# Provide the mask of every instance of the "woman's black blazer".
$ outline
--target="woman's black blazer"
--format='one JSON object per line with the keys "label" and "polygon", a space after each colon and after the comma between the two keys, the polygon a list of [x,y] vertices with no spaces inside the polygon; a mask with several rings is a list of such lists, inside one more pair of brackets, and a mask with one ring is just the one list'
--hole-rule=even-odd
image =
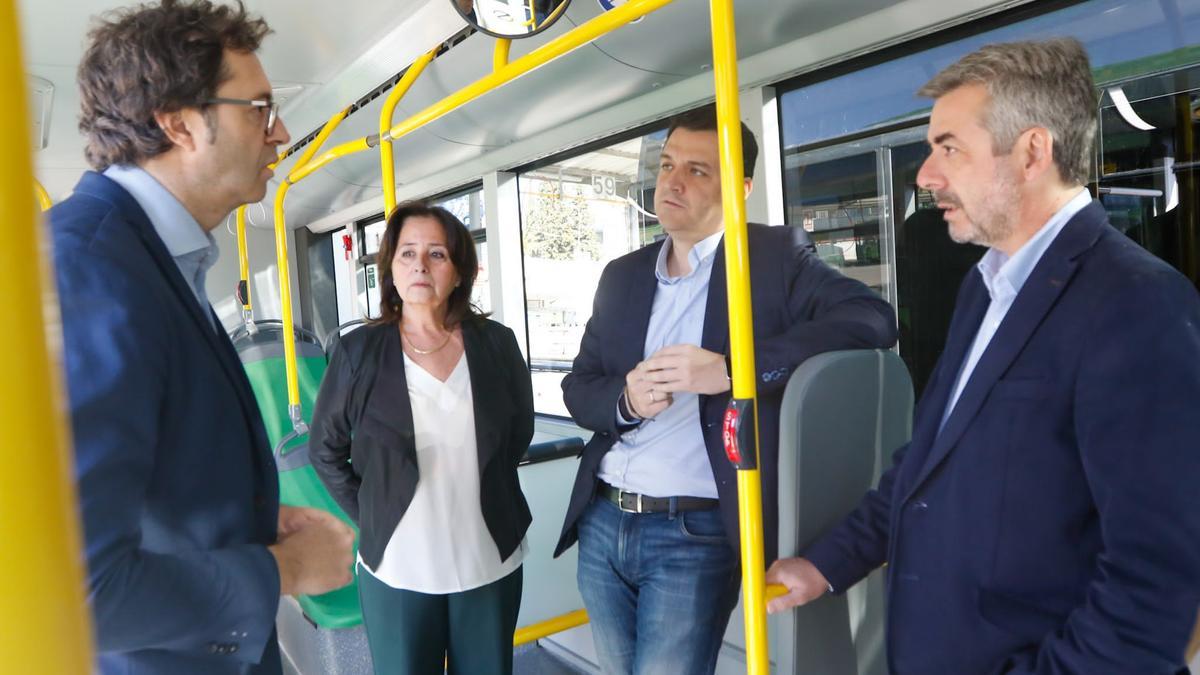
{"label": "woman's black blazer", "polygon": [[[415,447],[413,423],[399,333],[395,325],[367,325],[344,336],[332,356],[317,398],[310,433],[310,452],[314,468],[333,497],[360,528],[359,552],[368,567],[376,570],[391,536],[413,499],[420,476]],[[512,331],[498,322],[473,317],[462,323],[462,333],[471,382],[480,472],[480,502],[485,523],[504,561],[517,549],[532,519],[519,484],[517,467],[533,435],[533,398],[529,372]],[[451,426],[460,422],[448,418],[437,423]]]}

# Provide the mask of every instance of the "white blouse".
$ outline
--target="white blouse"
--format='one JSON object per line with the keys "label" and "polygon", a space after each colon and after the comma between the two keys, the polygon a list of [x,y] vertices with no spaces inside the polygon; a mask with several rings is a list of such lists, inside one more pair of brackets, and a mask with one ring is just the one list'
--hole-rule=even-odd
{"label": "white blouse", "polygon": [[437,595],[474,589],[503,578],[519,567],[528,548],[525,541],[507,560],[501,561],[497,547],[484,521],[480,501],[480,478],[470,375],[465,353],[445,382],[440,381],[405,355],[404,360],[420,478],[412,501],[390,539],[374,576],[394,588]]}

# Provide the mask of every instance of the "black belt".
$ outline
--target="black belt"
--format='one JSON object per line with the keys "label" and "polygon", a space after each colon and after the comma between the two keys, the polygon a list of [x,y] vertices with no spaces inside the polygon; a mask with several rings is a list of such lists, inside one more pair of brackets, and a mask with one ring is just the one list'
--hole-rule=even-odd
{"label": "black belt", "polygon": [[621,511],[633,513],[655,513],[672,511],[672,501],[675,511],[698,511],[715,509],[719,507],[719,499],[684,496],[674,497],[651,497],[632,492],[624,491],[600,481],[598,491],[601,496],[617,505]]}

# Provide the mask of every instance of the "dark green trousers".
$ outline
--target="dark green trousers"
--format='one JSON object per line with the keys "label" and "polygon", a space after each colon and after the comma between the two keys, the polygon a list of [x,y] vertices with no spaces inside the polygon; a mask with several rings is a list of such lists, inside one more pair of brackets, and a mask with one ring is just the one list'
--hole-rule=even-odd
{"label": "dark green trousers", "polygon": [[500,580],[472,590],[448,594],[428,594],[391,588],[360,566],[358,578],[363,617],[376,675],[439,675],[444,672],[454,675],[512,675],[513,639],[521,600],[523,577],[521,567]]}

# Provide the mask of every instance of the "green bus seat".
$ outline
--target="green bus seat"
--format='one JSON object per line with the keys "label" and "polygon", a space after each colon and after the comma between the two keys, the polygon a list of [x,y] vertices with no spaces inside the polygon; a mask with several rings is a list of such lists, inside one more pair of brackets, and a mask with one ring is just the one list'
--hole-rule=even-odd
{"label": "green bus seat", "polygon": [[[288,399],[282,325],[280,321],[259,321],[254,323],[258,331],[251,335],[241,326],[231,335],[260,408],[269,441],[274,447],[294,429],[288,414]],[[288,442],[276,457],[279,474],[281,504],[318,508],[333,514],[355,530],[357,551],[357,527],[336,503],[319,479],[308,458],[307,434]],[[350,585],[325,594],[299,597],[299,603],[305,614],[320,628],[349,628],[362,624],[356,577]],[[306,331],[297,328],[297,365],[301,407],[304,419],[311,419],[312,409],[326,365],[326,356],[318,340]]]}

